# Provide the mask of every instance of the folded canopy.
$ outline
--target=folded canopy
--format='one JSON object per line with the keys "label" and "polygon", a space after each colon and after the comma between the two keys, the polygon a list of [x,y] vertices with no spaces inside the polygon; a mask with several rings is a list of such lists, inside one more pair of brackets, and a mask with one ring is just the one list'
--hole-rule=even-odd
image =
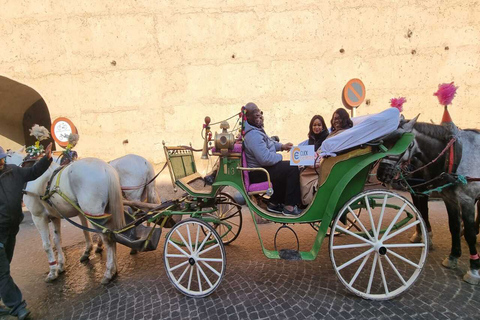
{"label": "folded canopy", "polygon": [[354,126],[351,128],[342,132],[335,136],[326,139],[321,145],[320,156],[336,156],[337,153],[360,145],[384,136],[394,131],[398,128],[400,117],[400,113],[398,109],[394,108],[389,108],[377,114],[363,116],[352,118]]}

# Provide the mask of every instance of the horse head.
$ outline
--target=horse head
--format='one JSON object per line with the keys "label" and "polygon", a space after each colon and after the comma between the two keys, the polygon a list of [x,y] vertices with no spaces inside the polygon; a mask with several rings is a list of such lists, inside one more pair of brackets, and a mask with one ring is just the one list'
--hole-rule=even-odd
{"label": "horse head", "polygon": [[[377,171],[377,179],[386,185],[389,185],[399,173],[400,167],[409,162],[415,155],[422,151],[418,148],[418,144],[414,140],[404,153],[397,155],[391,155],[386,157],[381,160]],[[405,120],[402,115],[398,129],[393,132],[383,139],[385,144],[388,148],[392,147],[403,134],[413,132],[414,126],[417,122],[419,115],[417,115],[413,120]]]}

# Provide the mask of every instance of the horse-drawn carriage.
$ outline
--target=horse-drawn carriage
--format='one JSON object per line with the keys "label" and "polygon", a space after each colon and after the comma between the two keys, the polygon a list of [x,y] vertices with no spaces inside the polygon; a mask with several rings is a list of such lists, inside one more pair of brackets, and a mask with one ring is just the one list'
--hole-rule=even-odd
{"label": "horse-drawn carriage", "polygon": [[[171,227],[165,238],[163,258],[167,275],[172,284],[183,294],[194,297],[203,297],[212,293],[220,284],[225,274],[226,266],[225,246],[237,239],[242,227],[242,216],[241,207],[230,194],[225,192],[226,187],[234,188],[243,196],[253,218],[257,215],[286,227],[291,224],[311,224],[317,232],[310,250],[306,251],[283,249],[267,249],[262,239],[255,219],[253,219],[264,255],[272,259],[301,260],[314,260],[318,255],[323,240],[329,235],[329,249],[331,261],[336,274],[348,290],[364,298],[381,300],[395,297],[410,287],[418,278],[424,266],[428,250],[425,240],[419,243],[409,243],[408,234],[416,226],[426,240],[426,227],[416,208],[401,195],[385,190],[364,190],[366,180],[373,165],[384,157],[404,153],[415,137],[407,132],[389,146],[381,139],[338,152],[336,157],[325,157],[320,163],[318,186],[314,199],[301,215],[292,217],[268,212],[263,201],[274,192],[268,173],[264,168],[248,168],[242,145],[224,124],[222,133],[215,136],[212,156],[218,156],[217,174],[212,185],[205,185],[196,168],[192,147],[163,145],[174,188],[181,188],[185,193],[180,198],[163,202],[157,206],[128,202],[126,225],[120,228],[106,227],[101,221],[105,216],[95,217],[85,212],[80,201],[69,201],[61,194],[61,171],[52,175],[52,192],[44,200],[50,199],[53,206],[61,200],[60,196],[74,207],[102,233],[105,239],[118,242],[140,251],[154,250],[158,245],[162,228]],[[256,170],[265,171],[266,182],[252,184],[249,180],[249,172]],[[180,221],[174,217],[190,216]],[[244,120],[244,113],[239,113],[240,121]],[[210,135],[205,131],[206,142]],[[208,121],[203,128],[209,129]]]}
{"label": "horse-drawn carriage", "polygon": [[[285,249],[267,249],[262,239],[255,219],[253,219],[263,252],[270,259],[313,260],[317,257],[322,243],[330,230],[329,250],[334,270],[341,281],[351,292],[368,299],[390,299],[408,289],[418,277],[423,268],[428,250],[426,243],[409,243],[407,234],[417,226],[426,235],[425,225],[416,208],[401,195],[385,190],[364,190],[365,182],[372,166],[384,156],[402,154],[415,138],[412,134],[405,134],[390,147],[386,147],[381,140],[361,145],[339,153],[336,157],[324,158],[320,166],[318,190],[313,201],[301,215],[294,217],[268,212],[262,200],[274,192],[266,169],[248,167],[242,145],[224,126],[223,134],[216,134],[212,155],[218,157],[216,178],[212,185],[206,185],[197,171],[192,147],[164,146],[165,153],[174,188],[181,188],[185,193],[181,198],[165,202],[147,213],[135,208],[131,211],[139,211],[143,217],[137,222],[147,220],[162,227],[172,222],[171,218],[180,215],[190,217],[173,225],[166,236],[164,246],[164,260],[166,272],[172,284],[183,294],[194,297],[203,297],[212,293],[219,285],[226,271],[226,256],[224,246],[234,241],[242,228],[242,215],[240,206],[230,194],[224,192],[225,187],[235,188],[244,198],[253,218],[257,215],[263,218],[286,226],[290,224],[311,224],[317,232],[310,250],[304,251]],[[267,179],[264,183],[250,184],[249,172],[255,170],[264,171]],[[209,128],[208,122],[203,126]]]}

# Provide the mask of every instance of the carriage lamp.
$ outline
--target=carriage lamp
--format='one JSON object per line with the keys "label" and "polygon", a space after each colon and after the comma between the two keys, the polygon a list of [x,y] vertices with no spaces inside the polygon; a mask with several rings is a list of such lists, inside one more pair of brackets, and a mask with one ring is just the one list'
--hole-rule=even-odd
{"label": "carriage lamp", "polygon": [[222,156],[227,155],[228,151],[228,150],[233,148],[235,142],[235,138],[233,134],[228,132],[228,130],[230,127],[227,121],[222,121],[220,125],[221,130],[223,131],[220,133],[216,133],[215,136],[215,146],[216,150],[220,152]]}

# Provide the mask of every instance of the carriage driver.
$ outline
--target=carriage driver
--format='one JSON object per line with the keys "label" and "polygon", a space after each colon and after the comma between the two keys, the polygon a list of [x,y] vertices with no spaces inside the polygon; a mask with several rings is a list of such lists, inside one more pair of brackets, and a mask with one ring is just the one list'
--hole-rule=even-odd
{"label": "carriage driver", "polygon": [[[255,103],[249,103],[245,105],[247,121],[245,125],[244,143],[244,147],[247,163],[249,168],[261,167],[265,168],[269,173],[273,187],[274,192],[267,206],[268,211],[293,216],[299,215],[302,211],[296,206],[301,203],[299,180],[299,171],[297,167],[290,166],[289,161],[282,161],[282,155],[277,153],[277,151],[291,150],[293,143],[282,144],[271,139],[265,132],[263,128],[263,114]],[[252,171],[249,175],[251,182],[256,183],[266,181],[265,173],[258,171]]]}
{"label": "carriage driver", "polygon": [[0,316],[8,314],[18,317],[18,319],[26,319],[30,313],[22,296],[21,292],[14,282],[10,274],[10,263],[13,256],[16,239],[16,235],[19,230],[19,226],[22,221],[24,216],[22,212],[22,190],[26,182],[34,180],[41,176],[48,168],[51,162],[51,152],[52,144],[50,143],[45,150],[45,156],[32,167],[28,168],[22,168],[18,166],[5,164],[7,155],[2,147],[0,147],[0,296],[6,308],[0,305]]}

